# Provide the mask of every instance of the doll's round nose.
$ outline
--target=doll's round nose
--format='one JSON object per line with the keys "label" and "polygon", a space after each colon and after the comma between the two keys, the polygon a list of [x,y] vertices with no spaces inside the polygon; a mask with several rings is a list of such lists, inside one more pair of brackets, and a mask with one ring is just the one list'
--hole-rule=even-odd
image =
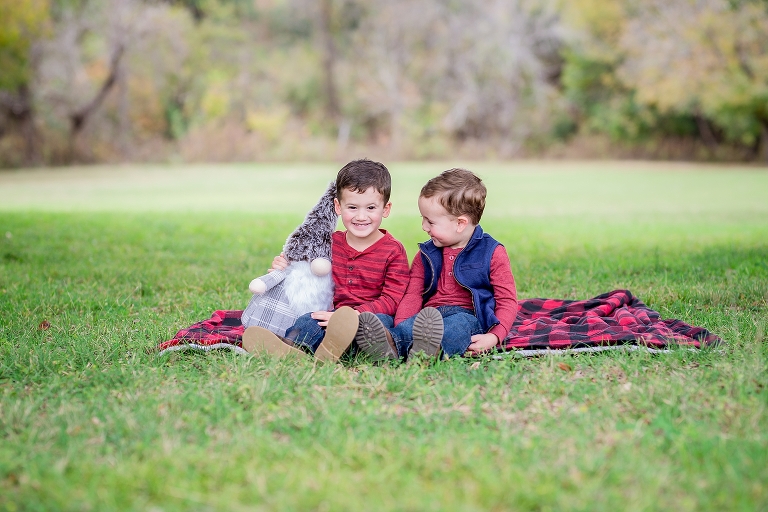
{"label": "doll's round nose", "polygon": [[313,274],[320,277],[327,275],[331,272],[331,261],[325,258],[315,258],[310,264],[310,269]]}

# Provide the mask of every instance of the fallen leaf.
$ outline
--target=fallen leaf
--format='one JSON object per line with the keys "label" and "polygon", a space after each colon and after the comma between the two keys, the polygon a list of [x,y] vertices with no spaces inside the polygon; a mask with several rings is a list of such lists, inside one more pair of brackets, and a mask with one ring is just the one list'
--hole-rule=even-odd
{"label": "fallen leaf", "polygon": [[38,330],[44,331],[50,329],[51,325],[47,320],[45,320],[41,322],[38,327]]}
{"label": "fallen leaf", "polygon": [[563,362],[559,362],[558,365],[559,368],[564,371],[570,371],[572,370],[571,366]]}
{"label": "fallen leaf", "polygon": [[474,370],[475,369],[479,368],[481,363],[478,361],[479,362],[475,362],[470,365],[470,368]]}

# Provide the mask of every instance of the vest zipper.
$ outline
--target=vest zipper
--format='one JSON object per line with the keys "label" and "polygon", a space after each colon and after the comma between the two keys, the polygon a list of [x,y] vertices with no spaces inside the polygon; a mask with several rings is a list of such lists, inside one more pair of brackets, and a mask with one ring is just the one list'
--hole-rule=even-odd
{"label": "vest zipper", "polygon": [[[431,272],[431,278],[430,285],[422,292],[422,296],[425,296],[429,291],[434,283],[436,278],[434,266],[431,260],[431,259],[427,253],[422,253],[427,257],[423,258],[426,259],[429,264]],[[420,244],[420,249],[424,250],[423,249]]]}
{"label": "vest zipper", "polygon": [[[459,281],[455,269],[461,255],[465,253],[463,249],[459,254],[454,261],[453,274],[454,279],[458,284],[469,292],[472,299],[473,309],[477,309],[477,305],[474,294],[472,290]],[[476,310],[474,314],[477,314]]]}

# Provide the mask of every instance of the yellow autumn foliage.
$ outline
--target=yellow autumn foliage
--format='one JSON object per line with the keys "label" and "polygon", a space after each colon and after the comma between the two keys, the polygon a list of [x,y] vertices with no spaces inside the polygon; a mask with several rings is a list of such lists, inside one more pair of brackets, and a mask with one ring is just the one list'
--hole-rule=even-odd
{"label": "yellow autumn foliage", "polygon": [[259,134],[269,141],[273,142],[277,141],[284,132],[290,117],[290,112],[285,108],[278,107],[268,110],[256,110],[248,112],[246,116],[246,125],[248,130]]}
{"label": "yellow autumn foliage", "polygon": [[30,71],[28,66],[29,52],[32,42],[46,33],[49,29],[49,0],[0,0],[0,89],[14,89],[28,81],[30,77]]}

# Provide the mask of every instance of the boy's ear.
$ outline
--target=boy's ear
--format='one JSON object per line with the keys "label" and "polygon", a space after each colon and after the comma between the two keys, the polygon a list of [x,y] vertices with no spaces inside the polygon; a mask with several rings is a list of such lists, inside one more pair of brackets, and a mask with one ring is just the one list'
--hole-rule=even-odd
{"label": "boy's ear", "polygon": [[389,202],[385,204],[382,215],[384,218],[388,217],[390,213],[392,204],[393,203]]}
{"label": "boy's ear", "polygon": [[341,215],[341,207],[338,199],[336,198],[334,198],[334,208],[336,215]]}
{"label": "boy's ear", "polygon": [[464,215],[461,215],[457,217],[457,233],[462,233],[470,224],[470,222],[468,217]]}

